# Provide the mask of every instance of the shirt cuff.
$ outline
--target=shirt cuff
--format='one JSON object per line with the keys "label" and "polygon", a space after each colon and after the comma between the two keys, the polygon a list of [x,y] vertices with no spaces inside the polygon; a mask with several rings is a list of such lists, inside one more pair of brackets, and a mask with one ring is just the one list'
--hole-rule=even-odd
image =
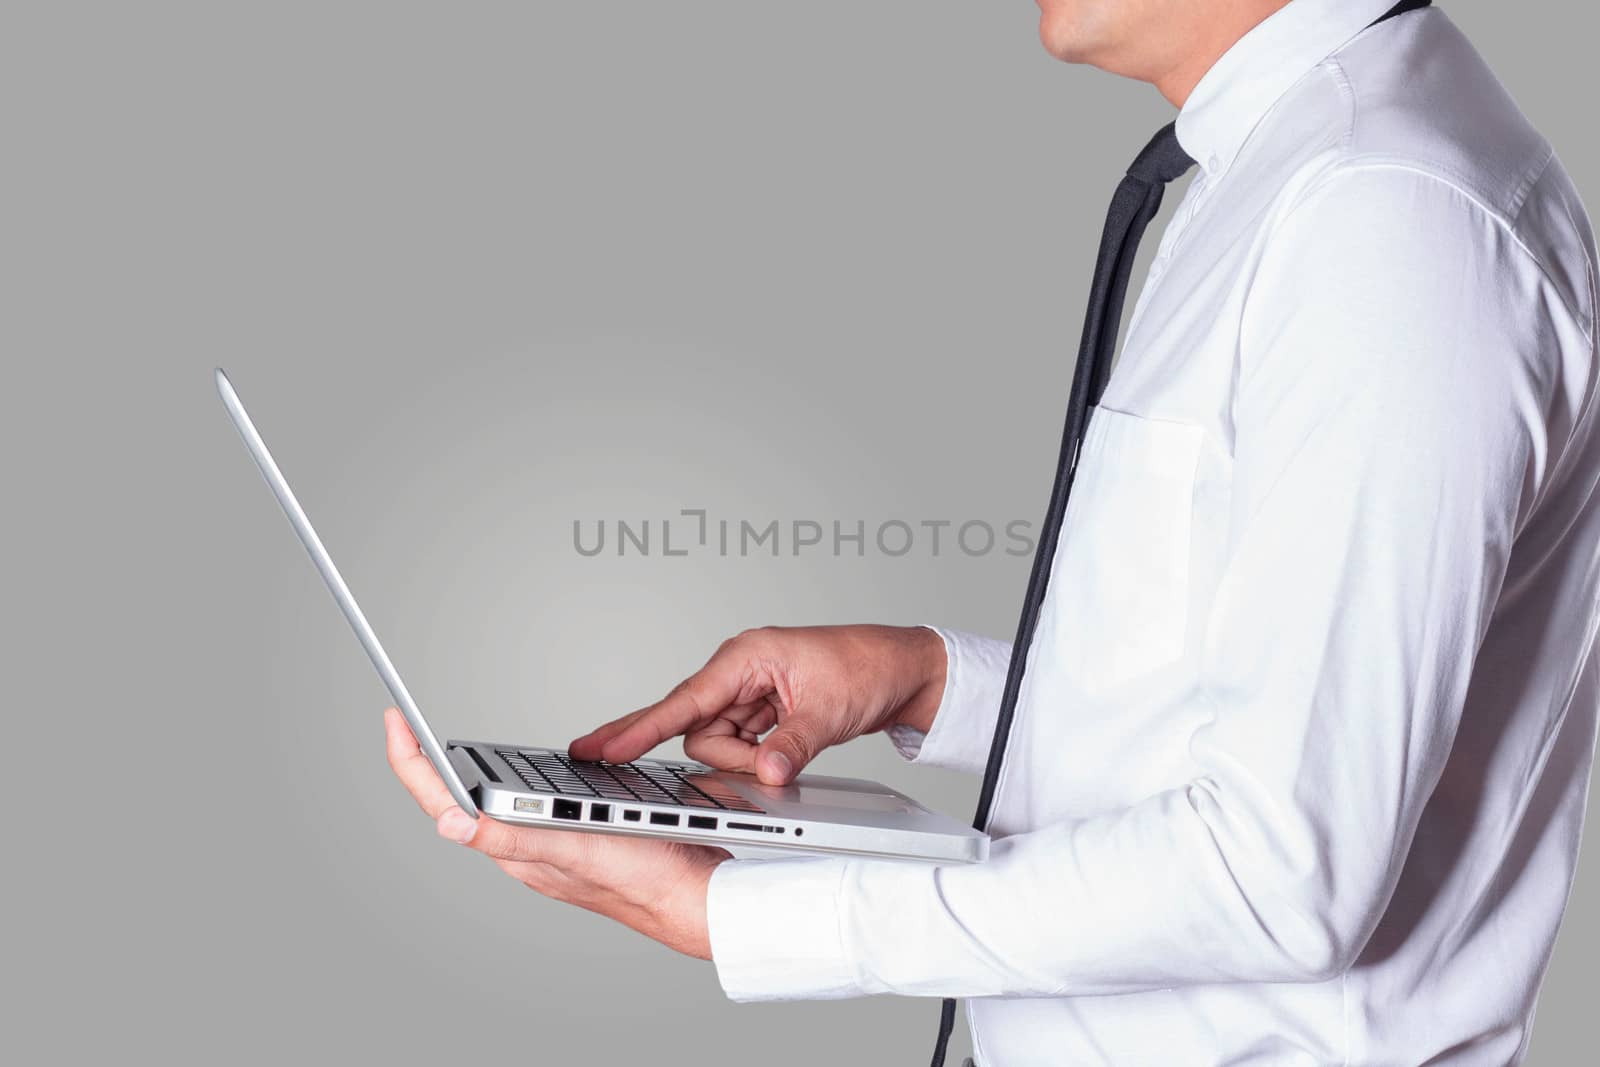
{"label": "shirt cuff", "polygon": [[840,930],[840,892],[848,861],[831,857],[775,860],[728,860],[716,867],[708,886],[707,913],[712,955],[722,988],[730,999],[739,1002],[803,999],[836,999],[860,995],[862,991]]}
{"label": "shirt cuff", "polygon": [[976,774],[983,771],[992,742],[1012,648],[1008,643],[953,630],[929,626],[943,640],[946,653],[946,684],[931,729],[926,733],[905,725],[892,726],[885,732],[901,756],[918,764],[943,767]]}

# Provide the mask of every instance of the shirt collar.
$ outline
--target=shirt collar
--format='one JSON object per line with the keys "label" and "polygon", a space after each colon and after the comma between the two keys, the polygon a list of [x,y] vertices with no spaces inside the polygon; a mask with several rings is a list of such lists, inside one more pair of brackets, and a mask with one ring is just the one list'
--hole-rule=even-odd
{"label": "shirt collar", "polygon": [[1209,174],[1227,169],[1257,124],[1295,82],[1391,8],[1395,0],[1293,0],[1245,34],[1207,71],[1188,98],[1177,119],[1176,132],[1180,144]]}

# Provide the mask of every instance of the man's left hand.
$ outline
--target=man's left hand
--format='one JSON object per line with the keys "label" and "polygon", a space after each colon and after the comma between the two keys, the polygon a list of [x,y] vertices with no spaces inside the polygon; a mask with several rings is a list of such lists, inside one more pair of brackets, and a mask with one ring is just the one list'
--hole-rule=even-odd
{"label": "man's left hand", "polygon": [[397,709],[389,708],[385,714],[389,765],[421,807],[435,822],[440,836],[483,852],[507,873],[543,895],[608,916],[680,952],[702,959],[711,959],[705,900],[712,871],[730,855],[721,849],[646,838],[513,826],[484,816],[474,819],[456,805]]}

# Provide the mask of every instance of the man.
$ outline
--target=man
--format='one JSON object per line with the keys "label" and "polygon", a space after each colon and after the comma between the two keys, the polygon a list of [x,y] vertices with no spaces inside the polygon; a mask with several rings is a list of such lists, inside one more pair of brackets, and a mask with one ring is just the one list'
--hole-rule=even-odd
{"label": "man", "polygon": [[[445,835],[483,850],[535,889],[612,916],[681,951],[715,960],[724,989],[737,1000],[881,994],[967,997],[979,1064],[1504,1064],[1519,1059],[1574,870],[1600,702],[1596,639],[1600,552],[1595,250],[1580,202],[1559,163],[1442,11],[1412,10],[1378,22],[1394,0],[1043,0],[1042,39],[1053,55],[1152,83],[1179,109],[1175,141],[1200,166],[1151,266],[1119,364],[1087,427],[1070,504],[1028,650],[989,826],[997,841],[987,864],[948,868],[837,858],[750,863],[711,849],[476,824],[452,805],[396,714],[389,715],[391,762]],[[575,757],[628,760],[679,734],[690,756],[783,783],[826,747],[879,730],[916,761],[981,771],[995,733],[1011,646],[950,631],[843,626],[740,634],[665,699],[572,743]]]}

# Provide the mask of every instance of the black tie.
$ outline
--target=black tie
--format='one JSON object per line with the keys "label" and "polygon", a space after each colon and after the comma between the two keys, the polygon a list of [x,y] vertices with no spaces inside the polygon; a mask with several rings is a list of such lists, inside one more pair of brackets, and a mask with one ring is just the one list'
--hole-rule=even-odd
{"label": "black tie", "polygon": [[[1136,157],[1112,197],[1099,247],[1068,404],[1055,479],[1031,571],[973,825],[986,832],[1030,647],[1045,595],[1090,408],[1098,403],[1110,373],[1130,273],[1140,240],[1161,205],[1166,184],[1186,173],[1195,163],[1178,142],[1174,123],[1163,127]],[[943,1000],[932,1067],[943,1067],[955,1017],[956,1000]],[[1402,0],[1372,24],[1430,5],[1432,0]]]}
{"label": "black tie", "polygon": [[[1045,594],[1090,407],[1097,403],[1109,374],[1130,274],[1141,237],[1160,207],[1166,184],[1187,172],[1195,163],[1178,143],[1173,123],[1162,128],[1133,162],[1114,193],[1101,238],[1071,389],[1055,478],[1031,572],[973,826],[986,830],[1031,642]],[[943,1067],[955,1017],[955,999],[943,1000],[932,1067]]]}
{"label": "black tie", "polygon": [[1178,143],[1173,123],[1162,128],[1133,162],[1113,195],[1099,247],[1068,405],[1055,479],[1031,572],[974,822],[976,828],[986,830],[994,793],[1025,668],[1026,658],[1044,599],[1090,408],[1098,402],[1109,374],[1131,269],[1141,237],[1161,205],[1166,184],[1187,172],[1195,163]]}

